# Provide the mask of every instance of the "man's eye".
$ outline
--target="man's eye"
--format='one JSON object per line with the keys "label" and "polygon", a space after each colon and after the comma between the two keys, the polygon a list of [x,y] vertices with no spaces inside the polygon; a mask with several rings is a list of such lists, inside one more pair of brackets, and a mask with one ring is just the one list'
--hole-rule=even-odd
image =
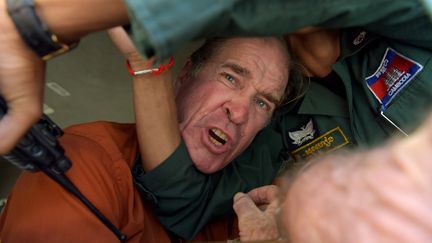
{"label": "man's eye", "polygon": [[225,72],[224,77],[228,82],[229,82],[233,84],[236,84],[236,81],[234,77],[229,74],[226,74]]}
{"label": "man's eye", "polygon": [[255,102],[257,106],[261,109],[270,110],[270,106],[263,100],[258,98],[254,100],[256,101]]}

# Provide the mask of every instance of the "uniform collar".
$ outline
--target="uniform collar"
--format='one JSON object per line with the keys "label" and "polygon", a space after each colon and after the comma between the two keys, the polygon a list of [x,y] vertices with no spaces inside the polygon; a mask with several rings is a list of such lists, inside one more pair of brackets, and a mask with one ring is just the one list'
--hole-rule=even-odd
{"label": "uniform collar", "polygon": [[[303,101],[299,108],[298,113],[301,114],[312,114],[333,116],[346,117],[350,117],[349,108],[349,104],[352,102],[351,85],[348,80],[342,79],[344,85],[347,92],[347,101],[334,93],[327,88],[315,82],[311,82],[309,89],[305,96]],[[376,40],[380,36],[362,28],[349,28],[341,30],[341,36],[340,40],[341,44],[341,53],[337,63],[332,67],[340,77],[340,69],[338,66],[342,60],[357,53],[363,48],[374,40]]]}
{"label": "uniform collar", "polygon": [[[350,117],[349,106],[352,102],[351,83],[345,79],[341,79],[344,85],[347,93],[347,101],[334,93],[322,85],[318,83],[311,81],[308,89],[300,105],[296,105],[298,108],[297,114],[338,116],[341,117]],[[340,41],[341,47],[341,53],[337,63],[333,65],[333,70],[339,75],[346,71],[341,65],[340,61],[355,54],[371,42],[380,36],[362,28],[349,28],[347,29],[342,29]],[[280,113],[283,114],[292,110],[293,106],[294,105],[283,107]]]}
{"label": "uniform collar", "polygon": [[350,28],[341,30],[341,36],[340,40],[341,52],[339,59],[340,60],[355,54],[372,41],[380,37],[378,35],[366,30],[363,28]]}
{"label": "uniform collar", "polygon": [[347,101],[329,90],[320,84],[312,81],[311,80],[308,91],[305,96],[298,110],[298,114],[319,115],[323,115],[345,117],[349,117],[348,106]]}

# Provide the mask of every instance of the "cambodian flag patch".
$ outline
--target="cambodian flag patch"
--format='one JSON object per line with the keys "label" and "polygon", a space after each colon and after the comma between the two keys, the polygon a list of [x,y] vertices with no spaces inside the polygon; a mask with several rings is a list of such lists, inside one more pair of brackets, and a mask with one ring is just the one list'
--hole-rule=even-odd
{"label": "cambodian flag patch", "polygon": [[395,96],[408,84],[412,81],[415,76],[423,69],[423,66],[417,62],[397,52],[391,48],[387,48],[385,54],[377,71],[373,75],[366,78],[367,86],[382,105],[382,112],[386,109]]}

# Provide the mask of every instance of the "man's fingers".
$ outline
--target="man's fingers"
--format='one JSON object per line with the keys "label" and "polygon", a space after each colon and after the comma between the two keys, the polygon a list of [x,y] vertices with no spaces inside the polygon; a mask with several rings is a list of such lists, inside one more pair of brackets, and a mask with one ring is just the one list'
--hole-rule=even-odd
{"label": "man's fingers", "polygon": [[274,214],[263,213],[255,204],[249,196],[249,195],[242,193],[237,193],[234,197],[234,203],[233,207],[238,217],[239,230],[240,230],[239,234],[241,241],[259,241],[266,240],[275,239],[279,236],[278,229],[276,223]]}
{"label": "man's fingers", "polygon": [[237,215],[239,219],[239,222],[242,218],[259,213],[260,213],[260,211],[250,197],[246,194],[239,192],[234,197],[234,199],[233,208]]}
{"label": "man's fingers", "polygon": [[273,185],[266,185],[268,186],[264,186],[257,188],[256,188],[248,192],[249,197],[258,205],[267,204],[269,204],[279,199],[279,189],[277,186]]}

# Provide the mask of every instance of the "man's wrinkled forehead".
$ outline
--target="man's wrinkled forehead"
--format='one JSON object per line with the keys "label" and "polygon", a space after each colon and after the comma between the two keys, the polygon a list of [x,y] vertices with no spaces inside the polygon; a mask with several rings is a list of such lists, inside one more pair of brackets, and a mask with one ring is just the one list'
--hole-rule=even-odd
{"label": "man's wrinkled forehead", "polygon": [[[229,39],[220,44],[217,49],[210,58],[211,62],[216,62],[218,67],[223,67],[228,68],[238,75],[244,77],[255,79],[263,79],[267,82],[258,85],[265,87],[265,92],[273,94],[274,98],[279,100],[282,95],[288,79],[289,55],[285,46],[284,42],[274,37],[258,38],[254,38],[235,38]],[[271,82],[272,85],[268,86]]]}
{"label": "man's wrinkled forehead", "polygon": [[[283,85],[285,81],[282,76],[278,76],[280,77],[270,77],[270,78],[274,79],[276,84],[280,83],[282,85],[275,85],[275,87],[268,86],[263,88],[260,92],[266,99],[275,104],[279,103],[283,93],[280,86],[284,86]],[[234,73],[241,77],[243,77],[247,79],[252,79],[253,77],[253,72],[249,70],[249,69],[234,62],[230,62],[229,60],[221,64],[221,68],[226,68],[230,70]]]}

